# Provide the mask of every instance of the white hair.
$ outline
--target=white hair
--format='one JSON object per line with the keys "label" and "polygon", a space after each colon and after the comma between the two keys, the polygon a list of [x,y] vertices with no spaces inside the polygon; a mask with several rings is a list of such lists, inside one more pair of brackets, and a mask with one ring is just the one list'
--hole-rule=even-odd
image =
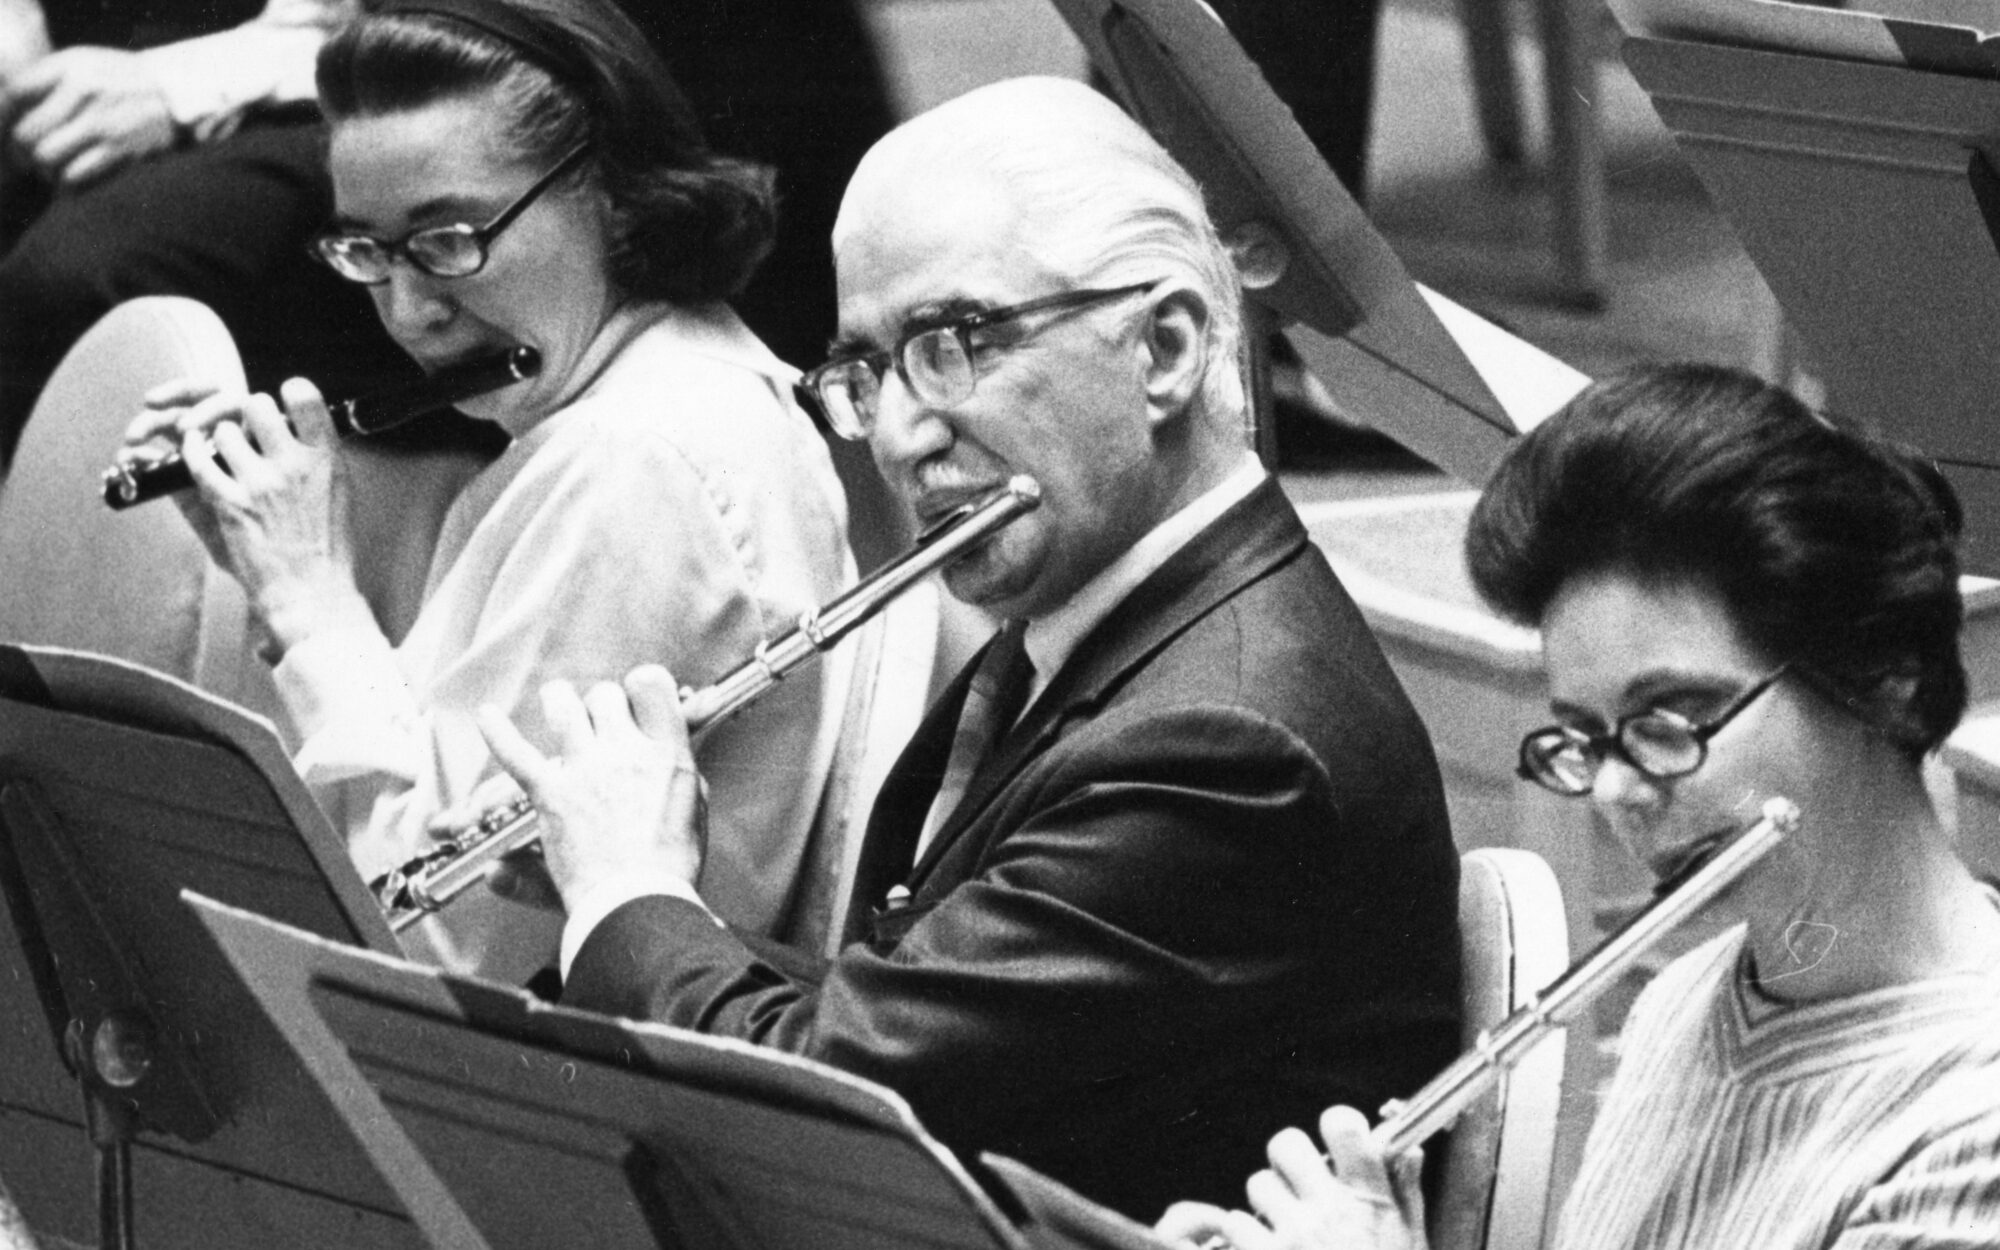
{"label": "white hair", "polygon": [[[1149,134],[1108,99],[1078,81],[1056,78],[1017,78],[975,89],[905,123],[873,149],[854,178],[858,186],[871,163],[891,163],[899,171],[974,169],[1005,187],[1008,197],[1029,223],[1036,257],[1080,285],[1105,287],[1177,278],[1199,291],[1209,306],[1206,371],[1199,388],[1200,407],[1210,421],[1239,426],[1247,409],[1240,360],[1242,290],[1236,266],[1211,221],[1200,187]],[[836,248],[843,234],[836,224]]]}

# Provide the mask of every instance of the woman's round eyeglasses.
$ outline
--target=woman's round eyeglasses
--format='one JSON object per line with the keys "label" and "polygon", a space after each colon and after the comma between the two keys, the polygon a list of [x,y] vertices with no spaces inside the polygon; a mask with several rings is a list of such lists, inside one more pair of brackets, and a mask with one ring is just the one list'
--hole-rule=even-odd
{"label": "woman's round eyeglasses", "polygon": [[858,440],[868,436],[878,413],[883,376],[892,364],[903,383],[924,403],[944,407],[964,401],[976,387],[975,334],[1035,313],[1072,310],[1137,294],[1158,285],[1157,281],[1108,288],[1089,288],[1070,291],[1010,306],[917,323],[907,329],[892,349],[839,358],[821,365],[802,377],[801,386],[815,396],[830,425],[841,437]]}
{"label": "woman's round eyeglasses", "polygon": [[421,229],[394,240],[379,239],[368,235],[329,230],[313,238],[308,250],[343,279],[367,285],[379,285],[389,280],[393,261],[399,256],[423,273],[442,278],[470,277],[485,267],[492,242],[561,176],[581,159],[590,145],[584,143],[571,150],[512,202],[482,226],[456,223]]}
{"label": "woman's round eyeglasses", "polygon": [[1664,707],[1647,709],[1619,719],[1606,734],[1590,734],[1571,726],[1553,725],[1530,732],[1521,741],[1516,774],[1562,796],[1579,797],[1589,794],[1605,759],[1612,754],[1646,776],[1664,781],[1694,773],[1706,761],[1707,742],[1790,669],[1784,664],[1746,689],[1712,718],[1698,723]]}

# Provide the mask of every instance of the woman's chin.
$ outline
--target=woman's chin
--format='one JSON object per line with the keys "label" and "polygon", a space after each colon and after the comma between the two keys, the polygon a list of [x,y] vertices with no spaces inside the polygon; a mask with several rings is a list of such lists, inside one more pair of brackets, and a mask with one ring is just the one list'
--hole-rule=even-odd
{"label": "woman's chin", "polygon": [[537,425],[551,411],[542,400],[542,388],[531,382],[462,402],[457,407],[462,414],[472,419],[497,425],[514,438],[519,438]]}
{"label": "woman's chin", "polygon": [[478,397],[459,403],[456,407],[461,414],[472,419],[503,425],[507,425],[510,417],[518,416],[518,404],[503,401],[495,397]]}

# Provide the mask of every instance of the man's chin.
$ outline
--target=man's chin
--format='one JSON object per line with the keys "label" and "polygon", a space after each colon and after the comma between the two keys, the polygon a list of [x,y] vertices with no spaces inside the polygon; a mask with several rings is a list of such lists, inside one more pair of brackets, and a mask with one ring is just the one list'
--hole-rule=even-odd
{"label": "man's chin", "polygon": [[1022,615],[1020,608],[1029,599],[1035,579],[1032,571],[1000,561],[989,550],[981,549],[963,557],[943,572],[946,589],[959,601],[1005,618]]}

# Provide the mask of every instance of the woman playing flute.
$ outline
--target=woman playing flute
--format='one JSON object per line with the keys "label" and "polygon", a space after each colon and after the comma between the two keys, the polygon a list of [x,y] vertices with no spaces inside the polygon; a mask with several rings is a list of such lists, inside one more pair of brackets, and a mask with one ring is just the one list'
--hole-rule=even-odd
{"label": "woman playing flute", "polygon": [[[1712,906],[1729,928],[1668,966],[1641,994],[1622,1033],[1619,1067],[1599,1110],[1553,1243],[1564,1250],[1953,1248],[2000,1245],[2000,896],[1959,861],[1922,780],[1922,763],[1957,723],[1967,697],[1958,648],[1957,500],[1934,468],[1807,408],[1748,375],[1702,365],[1643,368],[1593,386],[1511,451],[1474,510],[1467,559],[1479,592],[1507,617],[1541,628],[1555,724],[1528,734],[1521,746],[1522,776],[1559,794],[1589,800],[1616,837],[1659,878],[1669,878],[1774,794],[1795,801],[1800,829]],[[1280,1133],[1248,1188],[1250,1213],[1179,1203],[1159,1224],[1169,1238],[1225,1240],[1240,1250],[1425,1246],[1413,1157],[1383,1159],[1357,1110],[1332,1108],[1319,1125],[1327,1154],[1299,1129]]]}
{"label": "woman playing flute", "polygon": [[[329,117],[334,217],[316,252],[338,275],[367,286],[388,332],[429,371],[515,345],[539,350],[541,374],[462,405],[510,435],[508,449],[460,493],[443,525],[420,612],[405,638],[392,647],[359,595],[341,521],[342,489],[319,392],[302,380],[286,384],[282,399],[298,438],[269,397],[184,391],[135,424],[131,441],[179,440],[200,489],[178,497],[218,561],[243,582],[287,709],[303,741],[296,764],[340,826],[365,879],[430,848],[429,823],[495,771],[472,714],[489,702],[539,725],[538,689],[551,678],[615,678],[641,662],[664,661],[698,685],[728,670],[851,580],[842,497],[821,438],[791,397],[796,373],[773,357],[726,305],[768,250],[775,219],[769,171],[711,153],[663,64],[612,0],[383,0],[330,39],[318,61],[319,96]],[[768,933],[782,923],[831,752],[827,689],[815,670],[704,742],[705,768],[721,800],[703,891],[733,923]],[[553,961],[559,918],[482,892],[426,929],[447,964],[520,978]]]}

